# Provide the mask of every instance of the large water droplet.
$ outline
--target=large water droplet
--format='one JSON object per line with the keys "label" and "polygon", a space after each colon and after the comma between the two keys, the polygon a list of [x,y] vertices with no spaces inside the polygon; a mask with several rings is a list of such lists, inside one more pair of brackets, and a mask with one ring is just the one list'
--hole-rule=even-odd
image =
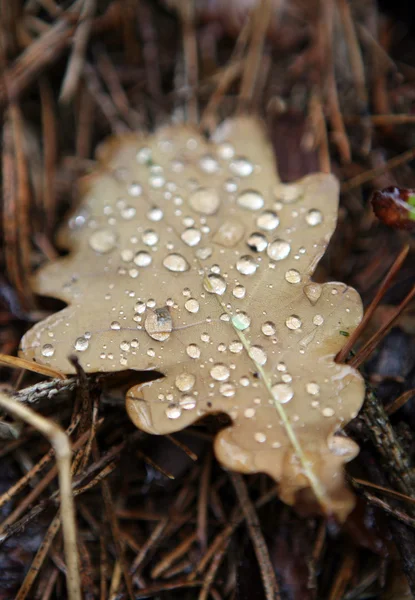
{"label": "large water droplet", "polygon": [[293,269],[289,269],[285,274],[285,278],[288,283],[295,284],[299,283],[301,280],[301,275],[298,270]]}
{"label": "large water droplet", "polygon": [[263,234],[259,233],[252,233],[249,237],[247,241],[247,245],[254,251],[256,252],[260,252],[264,251],[267,247],[268,243],[266,238]]}
{"label": "large water droplet", "polygon": [[187,245],[191,247],[196,245],[200,242],[201,238],[201,232],[197,229],[192,227],[187,229],[182,233],[181,238]]}
{"label": "large water droplet", "polygon": [[216,173],[219,169],[219,165],[216,159],[214,158],[210,155],[205,155],[200,158],[199,165],[201,169],[202,170],[207,173],[211,174]]}
{"label": "large water droplet", "polygon": [[241,312],[231,317],[232,323],[235,328],[241,331],[245,330],[246,329],[250,326],[251,320],[248,314],[244,312]]}
{"label": "large water droplet", "polygon": [[275,261],[279,261],[285,259],[290,254],[291,248],[289,243],[281,239],[275,239],[272,243],[268,244],[267,253],[270,258]]}
{"label": "large water droplet", "polygon": [[232,160],[229,166],[232,173],[240,177],[246,177],[252,174],[253,170],[253,165],[247,158],[243,157],[237,157]]}
{"label": "large water droplet", "polygon": [[253,190],[243,191],[238,197],[237,200],[238,205],[242,208],[249,210],[255,211],[261,209],[264,204],[264,199],[262,195],[258,192]]}
{"label": "large water droplet", "polygon": [[158,243],[159,238],[158,234],[153,230],[148,229],[150,230],[143,231],[145,232],[142,235],[142,242],[148,246],[153,246]]}
{"label": "large water droplet", "polygon": [[184,372],[178,375],[175,380],[175,384],[178,389],[183,392],[184,392],[188,391],[192,389],[195,383],[196,379],[194,375],[189,373]]}
{"label": "large water droplet", "polygon": [[158,207],[154,206],[148,211],[147,215],[148,219],[154,222],[162,221],[163,217],[163,211]]}
{"label": "large water droplet", "polygon": [[306,386],[306,390],[309,394],[314,396],[318,395],[320,391],[320,387],[317,383],[313,382],[309,382]]}
{"label": "large water droplet", "polygon": [[175,272],[183,272],[189,270],[190,266],[186,260],[182,255],[176,253],[172,253],[165,257],[163,261],[163,265],[170,271]]}
{"label": "large water droplet", "polygon": [[244,275],[250,275],[254,274],[258,266],[256,262],[252,257],[248,255],[244,255],[237,260],[236,267],[238,272]]}
{"label": "large water droplet", "polygon": [[199,310],[199,303],[196,299],[192,298],[191,298],[185,302],[185,307],[190,313],[197,313]]}
{"label": "large water droplet", "polygon": [[243,349],[243,345],[240,341],[236,340],[234,341],[232,341],[229,345],[229,351],[235,354],[239,354]]}
{"label": "large water droplet", "polygon": [[257,227],[265,231],[271,231],[277,228],[279,224],[279,217],[275,212],[267,210],[258,216],[256,223],[257,223]]}
{"label": "large water droplet", "polygon": [[227,248],[232,248],[243,238],[245,230],[243,225],[238,221],[225,221],[219,228],[213,237],[213,242]]}
{"label": "large water droplet", "polygon": [[316,209],[312,209],[307,213],[306,217],[306,221],[308,225],[313,227],[318,225],[322,223],[323,219],[323,216],[320,210]]}
{"label": "large water droplet", "polygon": [[258,364],[262,366],[266,363],[267,359],[267,355],[265,351],[262,347],[253,345],[255,346],[250,346],[249,352],[249,356]]}
{"label": "large water droplet", "polygon": [[44,344],[42,348],[42,355],[45,357],[51,357],[54,355],[55,351],[55,350],[52,344]]}
{"label": "large water droplet", "polygon": [[87,350],[89,343],[87,339],[83,336],[76,338],[74,345],[75,350],[82,352],[83,351]]}
{"label": "large water droplet", "polygon": [[217,150],[218,156],[225,160],[229,160],[234,157],[234,152],[235,154],[234,147],[229,143],[225,142],[218,145]]}
{"label": "large water droplet", "polygon": [[117,236],[115,232],[111,230],[107,229],[96,230],[90,237],[89,240],[89,244],[92,249],[97,252],[102,254],[107,253],[114,249],[116,245],[117,241]]}
{"label": "large water droplet", "polygon": [[170,419],[176,419],[180,417],[182,412],[180,406],[176,404],[171,404],[166,408],[165,412],[166,416]]}
{"label": "large water droplet", "polygon": [[182,396],[182,397],[179,402],[180,407],[184,410],[190,410],[195,408],[196,406],[196,400],[193,396],[187,395]]}
{"label": "large water droplet", "polygon": [[286,383],[276,383],[272,388],[272,393],[275,400],[281,404],[287,403],[293,398],[294,394],[292,387]]}
{"label": "large water droplet", "polygon": [[194,210],[200,214],[208,215],[212,215],[217,212],[220,205],[220,199],[218,194],[216,190],[212,188],[200,188],[193,193],[189,198],[189,203],[193,210]]}
{"label": "large water droplet", "polygon": [[292,184],[278,184],[274,191],[276,198],[280,200],[285,203],[291,203],[295,202],[301,198],[304,192],[303,186]]}
{"label": "large water droplet", "polygon": [[204,289],[209,292],[219,295],[223,295],[226,290],[227,285],[224,279],[221,275],[210,274],[204,279],[203,283]]}
{"label": "large water droplet", "polygon": [[320,284],[316,283],[310,283],[305,286],[304,286],[303,290],[304,292],[311,304],[316,304],[320,297],[322,292],[322,287]]}
{"label": "large water droplet", "polygon": [[169,338],[173,328],[172,319],[168,307],[163,307],[155,310],[156,311],[149,310],[145,320],[144,326],[146,331],[150,337],[158,341],[164,341]]}
{"label": "large water droplet", "polygon": [[286,325],[288,329],[295,330],[301,328],[302,324],[302,322],[300,318],[296,315],[290,315],[286,320]]}
{"label": "large water droplet", "polygon": [[267,336],[271,336],[275,334],[276,332],[276,327],[274,323],[270,321],[267,321],[261,326],[261,330],[263,334]]}
{"label": "large water droplet", "polygon": [[219,381],[224,381],[228,379],[230,375],[230,373],[229,368],[225,365],[221,363],[217,363],[211,368],[210,373],[211,377],[216,380]]}
{"label": "large water droplet", "polygon": [[199,347],[195,344],[189,344],[186,349],[186,352],[189,357],[193,359],[198,359],[200,356],[201,352]]}
{"label": "large water droplet", "polygon": [[144,251],[139,251],[135,256],[133,261],[137,266],[142,267],[146,267],[150,265],[152,261],[152,257],[151,256],[148,252]]}

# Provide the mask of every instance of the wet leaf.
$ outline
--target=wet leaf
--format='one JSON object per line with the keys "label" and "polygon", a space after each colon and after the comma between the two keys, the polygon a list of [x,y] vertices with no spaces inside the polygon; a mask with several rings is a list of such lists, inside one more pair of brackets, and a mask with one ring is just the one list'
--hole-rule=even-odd
{"label": "wet leaf", "polygon": [[65,300],[69,307],[36,325],[22,340],[22,355],[70,374],[74,370],[67,358],[74,351],[86,372],[107,372],[128,369],[162,371],[164,378],[131,388],[127,394],[127,411],[137,426],[151,433],[163,434],[180,430],[208,413],[227,412],[234,424],[216,436],[215,454],[226,467],[243,472],[266,472],[280,482],[281,499],[293,505],[298,491],[309,487],[324,510],[343,520],[353,506],[353,497],[343,483],[342,465],[356,456],[357,446],[350,440],[334,433],[356,415],[362,403],[364,388],[360,374],[346,365],[335,364],[334,358],[362,317],[361,301],[356,292],[341,283],[317,284],[309,280],[337,224],[338,182],[330,175],[316,174],[291,184],[282,184],[278,179],[273,152],[259,123],[251,118],[239,118],[225,122],[209,142],[197,130],[184,126],[168,126],[152,136],[133,134],[109,142],[98,152],[102,168],[85,182],[82,203],[61,235],[61,243],[73,249],[70,255],[46,266],[36,275],[37,292]]}

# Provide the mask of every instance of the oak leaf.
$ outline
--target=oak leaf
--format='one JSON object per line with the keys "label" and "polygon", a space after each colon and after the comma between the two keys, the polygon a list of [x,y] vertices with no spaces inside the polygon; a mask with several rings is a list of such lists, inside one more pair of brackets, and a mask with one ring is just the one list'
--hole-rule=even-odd
{"label": "oak leaf", "polygon": [[41,269],[36,276],[36,292],[64,300],[69,306],[33,327],[22,339],[21,355],[69,373],[74,371],[67,357],[75,351],[86,372],[107,372],[127,369],[160,371],[165,377],[130,389],[127,395],[127,412],[138,427],[157,435],[181,430],[208,413],[227,412],[233,424],[219,433],[215,441],[216,457],[228,468],[247,473],[265,472],[279,482],[281,499],[293,505],[299,492],[311,491],[325,512],[344,519],[353,507],[353,496],[344,485],[343,464],[358,454],[356,444],[338,432],[360,410],[365,388],[360,375],[347,365],[336,364],[335,357],[362,318],[362,306],[357,292],[341,283],[318,284],[310,280],[336,226],[339,188],[335,177],[317,173],[289,185],[279,182],[274,155],[260,121],[242,116],[225,122],[209,141],[195,128],[182,125],[161,127],[154,135],[135,133],[108,142],[97,152],[101,168],[83,182],[82,202],[60,235],[60,242],[73,252]]}

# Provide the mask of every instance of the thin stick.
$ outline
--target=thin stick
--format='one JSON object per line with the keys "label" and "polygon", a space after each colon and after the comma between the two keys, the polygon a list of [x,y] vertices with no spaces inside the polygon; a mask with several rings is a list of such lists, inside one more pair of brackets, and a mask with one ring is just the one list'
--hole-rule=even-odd
{"label": "thin stick", "polygon": [[179,13],[182,21],[183,33],[183,46],[185,65],[185,73],[189,96],[187,102],[187,118],[188,122],[196,124],[198,121],[198,102],[197,98],[198,76],[198,62],[197,45],[194,20],[195,16],[195,11],[194,0],[182,0],[178,4]]}
{"label": "thin stick", "polygon": [[341,192],[343,193],[359,187],[364,184],[383,174],[389,170],[412,160],[415,156],[415,146],[399,155],[398,155],[387,161],[382,165],[366,171],[341,184]]}
{"label": "thin stick", "polygon": [[210,483],[212,458],[210,451],[206,457],[201,476],[198,496],[197,519],[197,535],[200,547],[203,552],[206,552],[208,534],[207,533],[208,500]]}
{"label": "thin stick", "polygon": [[267,600],[275,600],[280,597],[278,585],[265,540],[262,533],[260,523],[254,506],[249,497],[246,485],[241,475],[234,473],[230,473],[230,479],[234,487],[242,510],[244,514],[251,540],[254,548],[258,563],[260,569],[266,597]]}
{"label": "thin stick", "polygon": [[67,568],[67,580],[68,596],[70,600],[81,600],[78,553],[77,548],[75,510],[72,492],[71,469],[71,463],[72,453],[69,438],[61,428],[55,423],[38,414],[28,407],[21,404],[12,398],[0,392],[0,407],[11,414],[16,418],[23,420],[42,433],[50,442],[55,452],[59,476],[61,503],[60,513],[61,513],[64,542],[65,557]]}
{"label": "thin stick", "polygon": [[367,309],[361,322],[359,325],[348,339],[344,347],[341,349],[336,358],[336,362],[340,363],[344,362],[355,343],[367,326],[375,310],[388,290],[393,279],[399,271],[409,252],[410,246],[406,245],[401,251],[393,263],[377,291],[375,296]]}
{"label": "thin stick", "polygon": [[238,104],[238,112],[243,112],[247,110],[252,100],[259,70],[260,70],[260,61],[264,50],[265,38],[270,22],[271,10],[273,7],[271,0],[261,0],[257,5],[251,18],[253,19],[252,32],[252,36],[245,64]]}
{"label": "thin stick", "polygon": [[354,358],[348,363],[354,368],[358,368],[369,356],[374,350],[380,342],[393,326],[395,322],[406,307],[415,296],[415,285],[402,302],[393,312],[391,316],[387,321],[368,341]]}

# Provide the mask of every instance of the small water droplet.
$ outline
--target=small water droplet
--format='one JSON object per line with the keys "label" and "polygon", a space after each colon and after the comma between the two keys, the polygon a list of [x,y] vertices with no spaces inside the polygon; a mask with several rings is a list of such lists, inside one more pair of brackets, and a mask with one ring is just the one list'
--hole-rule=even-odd
{"label": "small water droplet", "polygon": [[279,218],[277,214],[273,211],[267,210],[258,216],[256,223],[259,228],[265,231],[271,231],[277,228],[279,224]]}
{"label": "small water droplet", "polygon": [[300,283],[301,279],[301,275],[298,270],[293,269],[289,269],[285,274],[285,278],[288,283],[295,284]]}
{"label": "small water droplet", "polygon": [[299,185],[287,184],[278,184],[274,191],[276,198],[287,204],[295,202],[300,199],[304,192],[303,187]]}
{"label": "small water droplet", "polygon": [[265,434],[261,432],[256,432],[254,435],[255,442],[256,441],[260,443],[264,443],[266,440],[267,439]]}
{"label": "small water droplet", "polygon": [[103,229],[95,231],[90,237],[89,240],[89,244],[92,249],[97,252],[102,254],[107,253],[114,249],[116,245],[117,241],[117,237],[116,233],[108,229]]}
{"label": "small water droplet", "polygon": [[148,211],[147,215],[148,219],[154,222],[162,221],[163,217],[163,211],[158,207],[154,206]]}
{"label": "small water droplet", "polygon": [[206,173],[212,174],[217,172],[219,169],[219,165],[217,161],[213,156],[209,155],[205,155],[200,158],[199,163],[200,168]]}
{"label": "small water droplet", "polygon": [[222,383],[220,386],[219,390],[221,394],[225,397],[233,397],[235,394],[235,386],[231,383]]}
{"label": "small water droplet", "polygon": [[89,343],[87,339],[83,336],[79,337],[75,340],[74,349],[81,352],[87,350]]}
{"label": "small water droplet", "polygon": [[195,408],[196,406],[196,400],[193,396],[189,395],[183,395],[179,402],[179,406],[184,410],[191,410]]}
{"label": "small water droplet", "polygon": [[132,182],[128,189],[128,191],[129,195],[133,197],[137,197],[141,195],[142,191],[142,186],[136,182]]}
{"label": "small water droplet", "polygon": [[119,322],[118,321],[115,321],[111,322],[110,328],[113,330],[120,330],[121,327]]}
{"label": "small water droplet", "polygon": [[247,408],[244,412],[244,416],[247,418],[253,418],[255,416],[255,412],[256,412],[254,408]]}
{"label": "small water droplet", "polygon": [[150,162],[151,160],[152,154],[151,149],[147,147],[143,147],[138,151],[136,155],[136,159],[139,164],[146,164]]}
{"label": "small water droplet", "polygon": [[240,341],[234,340],[236,341],[232,341],[229,345],[229,351],[235,354],[236,354],[240,353],[243,349],[243,345]]}
{"label": "small water droplet", "polygon": [[316,209],[311,209],[307,214],[305,218],[308,225],[313,227],[318,225],[322,223],[323,219],[323,216],[320,210]]}
{"label": "small water droplet", "polygon": [[196,379],[194,375],[189,373],[184,372],[178,375],[175,380],[175,384],[178,389],[183,392],[184,392],[188,391],[192,389],[195,383]]}
{"label": "small water droplet", "polygon": [[209,292],[219,295],[223,295],[226,290],[227,285],[224,279],[221,275],[210,274],[204,279],[203,283],[204,289]]}
{"label": "small water droplet", "polygon": [[263,234],[259,233],[252,233],[249,237],[247,241],[247,245],[254,251],[256,252],[260,252],[264,251],[267,247],[268,243],[266,238]]}
{"label": "small water droplet", "polygon": [[229,378],[230,374],[229,368],[225,365],[221,363],[217,363],[211,368],[210,373],[211,377],[215,380],[220,381],[225,381]]}
{"label": "small water droplet", "polygon": [[275,334],[276,332],[276,327],[274,323],[270,321],[267,321],[261,326],[261,330],[263,334],[267,336],[271,336]]}
{"label": "small water droplet", "polygon": [[200,356],[201,352],[199,347],[195,344],[189,344],[186,349],[186,352],[189,357],[193,359],[198,359]]}
{"label": "small water droplet", "polygon": [[234,179],[230,178],[224,182],[224,189],[229,193],[233,193],[237,191],[238,187],[237,181]]}
{"label": "small water droplet", "polygon": [[229,160],[234,157],[234,152],[235,154],[234,147],[229,143],[226,142],[219,144],[217,148],[217,152],[219,157],[225,160]]}
{"label": "small water droplet", "polygon": [[227,248],[231,248],[235,246],[243,237],[245,232],[244,226],[238,221],[233,220],[223,222],[213,237],[213,242]]}
{"label": "small water droplet", "polygon": [[236,267],[238,272],[244,275],[251,275],[255,273],[258,266],[256,262],[252,257],[248,255],[244,255],[237,260]]}
{"label": "small water droplet", "polygon": [[44,344],[42,348],[42,355],[45,357],[51,357],[54,355],[55,351],[55,350],[52,344]]}
{"label": "small water droplet", "polygon": [[175,272],[184,272],[189,270],[190,266],[186,260],[182,255],[176,253],[172,253],[165,257],[163,261],[163,265],[170,271]]}
{"label": "small water droplet", "polygon": [[173,327],[171,315],[167,307],[163,307],[155,310],[156,311],[149,310],[145,320],[144,326],[146,331],[150,337],[160,342],[167,340],[170,336]]}
{"label": "small water droplet", "polygon": [[218,194],[216,190],[212,188],[201,188],[192,193],[189,199],[189,203],[192,209],[196,211],[197,213],[207,215],[212,215],[217,212],[220,205],[220,199]]}
{"label": "small water droplet", "polygon": [[137,266],[142,267],[146,267],[150,265],[152,261],[152,257],[151,256],[148,252],[144,251],[140,251],[138,252],[137,252],[134,258],[134,262]]}
{"label": "small water droplet", "polygon": [[320,388],[318,384],[314,382],[310,382],[306,384],[306,389],[309,394],[315,396],[319,394],[320,390]]}
{"label": "small water droplet", "polygon": [[196,250],[196,254],[197,258],[201,260],[205,260],[209,258],[212,254],[212,248],[208,247],[204,247],[206,248],[199,248]]}
{"label": "small water droplet", "polygon": [[258,210],[262,208],[264,204],[264,199],[262,195],[258,192],[253,190],[248,190],[243,192],[238,196],[237,201],[238,205],[242,208],[249,210],[254,211]]}
{"label": "small water droplet", "polygon": [[196,299],[192,298],[191,298],[185,302],[185,307],[190,313],[197,313],[199,310],[199,303]]}
{"label": "small water droplet", "polygon": [[132,250],[128,249],[125,249],[121,251],[121,259],[125,262],[130,262],[133,258],[134,254]]}
{"label": "small water droplet", "polygon": [[245,287],[241,285],[236,285],[232,292],[234,297],[239,299],[243,299],[244,298],[246,293],[246,289]]}
{"label": "small water droplet", "polygon": [[130,343],[127,341],[122,341],[120,344],[120,349],[126,352],[130,350]]}
{"label": "small water droplet", "polygon": [[231,317],[232,323],[234,327],[238,330],[242,331],[246,329],[250,326],[251,320],[247,313],[243,312],[241,312]]}
{"label": "small water droplet", "polygon": [[180,406],[176,404],[171,404],[166,408],[165,412],[166,416],[170,419],[178,419],[181,415],[182,411]]}
{"label": "small water droplet", "polygon": [[296,315],[290,315],[286,320],[286,327],[292,330],[296,330],[298,329],[302,326],[302,322],[300,318]]}
{"label": "small water droplet", "polygon": [[272,391],[273,397],[276,401],[282,404],[289,402],[293,398],[294,394],[292,387],[286,383],[278,383],[272,386]]}
{"label": "small water droplet", "polygon": [[252,174],[253,170],[253,165],[247,158],[243,157],[237,157],[232,160],[229,166],[230,169],[233,174],[242,177],[246,177]]}
{"label": "small water droplet", "polygon": [[262,366],[266,363],[267,359],[267,355],[264,349],[260,346],[255,346],[255,345],[250,347],[249,352],[249,356],[258,364]]}
{"label": "small water droplet", "polygon": [[181,234],[181,238],[188,246],[192,247],[196,245],[200,242],[201,238],[201,232],[197,229],[192,227],[187,229]]}
{"label": "small water droplet", "polygon": [[152,246],[156,245],[159,239],[159,238],[158,234],[153,230],[149,229],[142,234],[142,240],[144,244],[148,246]]}
{"label": "small water droplet", "polygon": [[130,206],[127,206],[121,210],[120,213],[121,217],[126,220],[130,220],[134,218],[136,214],[136,210],[134,207]]}
{"label": "small water droplet", "polygon": [[320,297],[322,292],[322,287],[320,284],[316,283],[310,283],[305,286],[304,286],[303,290],[304,292],[311,304],[316,304]]}
{"label": "small water droplet", "polygon": [[327,407],[322,410],[323,417],[333,417],[335,413],[334,409],[330,408],[331,407]]}
{"label": "small water droplet", "polygon": [[159,189],[163,187],[165,183],[165,179],[162,173],[158,172],[154,172],[150,174],[149,181],[150,186],[154,189]]}
{"label": "small water droplet", "polygon": [[139,301],[135,304],[134,309],[134,311],[137,313],[141,314],[145,312],[146,308],[146,304],[144,302],[140,301]]}
{"label": "small water droplet", "polygon": [[317,326],[321,326],[324,322],[324,318],[322,315],[318,314],[314,316],[313,320],[313,324]]}
{"label": "small water droplet", "polygon": [[267,249],[267,253],[270,258],[275,261],[279,261],[287,258],[291,251],[291,247],[289,243],[281,239],[276,238],[273,242],[269,244]]}

